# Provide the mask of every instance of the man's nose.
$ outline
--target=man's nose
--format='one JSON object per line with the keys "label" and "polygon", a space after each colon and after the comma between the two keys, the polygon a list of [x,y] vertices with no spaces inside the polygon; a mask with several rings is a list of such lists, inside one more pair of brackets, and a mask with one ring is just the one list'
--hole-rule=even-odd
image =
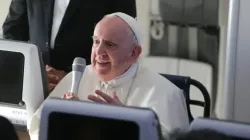
{"label": "man's nose", "polygon": [[96,52],[96,54],[101,55],[105,55],[106,53],[105,47],[101,42],[96,49],[97,49]]}

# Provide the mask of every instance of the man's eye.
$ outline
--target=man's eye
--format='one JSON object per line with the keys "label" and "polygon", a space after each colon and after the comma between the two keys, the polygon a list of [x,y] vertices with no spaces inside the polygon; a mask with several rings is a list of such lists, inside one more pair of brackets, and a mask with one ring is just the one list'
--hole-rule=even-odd
{"label": "man's eye", "polygon": [[99,44],[100,41],[98,40],[94,40],[94,41],[95,44]]}
{"label": "man's eye", "polygon": [[113,43],[107,43],[107,45],[111,47],[111,46],[115,46],[115,44]]}
{"label": "man's eye", "polygon": [[111,50],[116,49],[116,44],[112,43],[106,43],[106,45],[108,49],[113,49]]}

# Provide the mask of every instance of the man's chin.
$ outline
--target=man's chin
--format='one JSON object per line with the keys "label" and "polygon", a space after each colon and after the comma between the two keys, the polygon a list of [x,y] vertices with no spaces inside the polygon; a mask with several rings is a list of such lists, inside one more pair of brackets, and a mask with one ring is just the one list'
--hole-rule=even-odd
{"label": "man's chin", "polygon": [[95,72],[99,75],[107,75],[109,71],[110,70],[106,69],[100,68],[102,69],[98,68],[95,68]]}

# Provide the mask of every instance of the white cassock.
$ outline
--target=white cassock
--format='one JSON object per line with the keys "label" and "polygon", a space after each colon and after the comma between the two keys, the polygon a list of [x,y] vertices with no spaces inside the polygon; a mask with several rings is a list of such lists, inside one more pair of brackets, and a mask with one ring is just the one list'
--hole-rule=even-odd
{"label": "white cassock", "polygon": [[[139,61],[138,63],[133,64],[129,70],[121,76],[111,81],[107,82],[101,82],[93,71],[91,66],[87,66],[82,77],[78,94],[79,100],[88,100],[87,97],[90,94],[94,94],[95,89],[99,89],[111,96],[114,90],[122,103],[128,106],[144,107],[153,109],[157,114],[161,124],[162,133],[165,138],[168,133],[175,129],[185,130],[189,127],[189,122],[185,100],[183,93],[180,89],[168,80],[157,73],[153,72],[148,69],[144,67],[139,65]],[[72,73],[67,74],[50,94],[50,97],[62,97],[65,93],[69,91],[71,84]],[[40,114],[41,106],[33,116],[29,128],[29,132],[32,140],[37,140],[40,120]]]}

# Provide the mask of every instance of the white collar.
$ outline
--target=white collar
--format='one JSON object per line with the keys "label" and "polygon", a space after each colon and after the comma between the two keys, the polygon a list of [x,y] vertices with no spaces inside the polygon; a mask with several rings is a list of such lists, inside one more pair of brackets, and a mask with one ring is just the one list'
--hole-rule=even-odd
{"label": "white collar", "polygon": [[105,82],[101,82],[102,87],[104,84],[105,88],[107,86],[116,87],[134,78],[136,75],[139,65],[138,61],[137,63],[136,61],[125,73],[120,76],[115,78],[115,79]]}

